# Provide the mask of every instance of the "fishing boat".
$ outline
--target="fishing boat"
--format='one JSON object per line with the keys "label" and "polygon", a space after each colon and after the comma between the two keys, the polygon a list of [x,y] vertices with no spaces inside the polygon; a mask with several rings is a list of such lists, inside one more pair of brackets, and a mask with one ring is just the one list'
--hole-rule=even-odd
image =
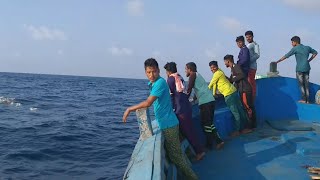
{"label": "fishing boat", "polygon": [[[320,130],[320,105],[315,103],[311,104],[307,104],[299,103],[300,93],[296,79],[285,77],[276,76],[272,77],[257,79],[257,95],[255,103],[258,124],[258,128],[252,133],[233,138],[228,138],[233,129],[233,116],[221,97],[216,100],[216,107],[215,111],[214,122],[221,136],[226,142],[223,150],[210,150],[202,161],[192,161],[192,155],[193,151],[186,139],[181,142],[181,147],[185,155],[189,157],[192,167],[201,180],[213,179],[217,180],[231,179],[274,180],[278,179],[303,180],[303,179],[320,178]],[[176,167],[167,160],[164,148],[164,138],[155,121],[151,120],[147,109],[142,109],[137,111],[137,119],[139,123],[140,131],[140,137],[136,145],[124,175],[122,179],[141,180],[184,179]],[[202,131],[199,119],[199,110],[196,104],[193,107],[193,122],[197,129],[201,135],[201,140],[204,142],[205,137]],[[316,84],[310,83],[310,94],[311,102],[316,102],[316,93],[320,90],[320,86]]]}

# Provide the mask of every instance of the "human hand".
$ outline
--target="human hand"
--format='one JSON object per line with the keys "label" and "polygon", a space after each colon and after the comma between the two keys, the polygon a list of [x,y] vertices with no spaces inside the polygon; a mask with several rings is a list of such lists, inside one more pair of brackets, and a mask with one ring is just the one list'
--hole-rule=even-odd
{"label": "human hand", "polygon": [[126,123],[127,119],[128,115],[129,117],[130,112],[131,112],[129,108],[127,108],[123,115],[123,123]]}

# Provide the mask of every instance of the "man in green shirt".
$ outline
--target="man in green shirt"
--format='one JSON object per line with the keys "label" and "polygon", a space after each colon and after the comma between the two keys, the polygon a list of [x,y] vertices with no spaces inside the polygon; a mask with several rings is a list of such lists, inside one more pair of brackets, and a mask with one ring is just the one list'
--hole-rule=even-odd
{"label": "man in green shirt", "polygon": [[[309,62],[313,60],[316,56],[317,55],[317,51],[308,46],[305,46],[300,43],[300,38],[297,36],[295,36],[291,38],[293,48],[292,48],[290,52],[289,52],[279,60],[275,63],[279,63],[293,55],[295,55],[296,61],[297,62],[296,69],[296,76],[299,83],[300,88],[302,95],[302,99],[298,102],[305,103],[310,103],[309,98],[309,75],[311,67],[310,66]],[[309,58],[310,53],[311,54],[313,55]]]}

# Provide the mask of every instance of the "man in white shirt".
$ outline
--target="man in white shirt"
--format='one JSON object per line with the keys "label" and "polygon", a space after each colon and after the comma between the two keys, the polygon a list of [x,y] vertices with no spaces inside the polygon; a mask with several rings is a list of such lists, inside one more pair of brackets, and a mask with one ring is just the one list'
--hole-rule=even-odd
{"label": "man in white shirt", "polygon": [[245,34],[246,39],[248,43],[247,46],[249,50],[250,54],[250,68],[248,74],[248,80],[251,86],[252,86],[252,90],[253,100],[255,99],[256,95],[256,86],[255,77],[257,69],[257,62],[256,62],[259,57],[260,57],[260,53],[259,46],[254,40],[253,42],[253,32],[251,31],[247,31]]}

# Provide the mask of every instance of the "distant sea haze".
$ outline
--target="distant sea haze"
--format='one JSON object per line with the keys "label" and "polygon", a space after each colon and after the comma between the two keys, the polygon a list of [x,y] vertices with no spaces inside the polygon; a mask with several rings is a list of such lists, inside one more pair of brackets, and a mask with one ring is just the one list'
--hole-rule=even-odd
{"label": "distant sea haze", "polygon": [[134,112],[129,118],[126,124],[122,124],[122,116],[125,108],[145,99],[148,95],[148,88],[146,80],[65,76],[30,74],[0,73],[0,175],[1,179],[83,179],[121,179],[123,175],[139,135],[137,124]]}

